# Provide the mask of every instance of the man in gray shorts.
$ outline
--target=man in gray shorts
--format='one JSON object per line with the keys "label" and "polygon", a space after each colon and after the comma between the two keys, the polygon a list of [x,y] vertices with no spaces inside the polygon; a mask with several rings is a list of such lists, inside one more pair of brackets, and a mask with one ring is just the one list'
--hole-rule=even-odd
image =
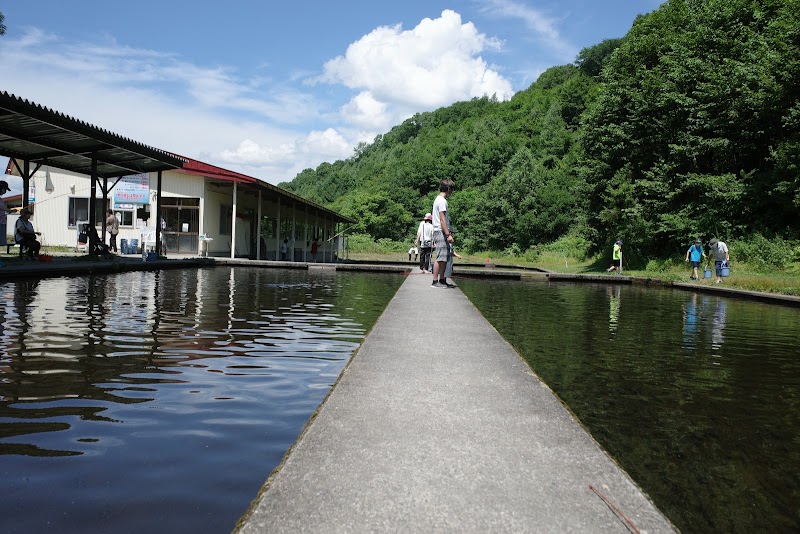
{"label": "man in gray shorts", "polygon": [[436,251],[436,256],[433,268],[433,281],[431,287],[440,288],[452,288],[456,285],[447,282],[445,275],[446,266],[450,255],[450,246],[454,241],[449,219],[448,206],[447,200],[452,192],[454,185],[454,181],[449,179],[441,180],[440,187],[440,192],[434,201],[432,213],[433,221],[433,240]]}

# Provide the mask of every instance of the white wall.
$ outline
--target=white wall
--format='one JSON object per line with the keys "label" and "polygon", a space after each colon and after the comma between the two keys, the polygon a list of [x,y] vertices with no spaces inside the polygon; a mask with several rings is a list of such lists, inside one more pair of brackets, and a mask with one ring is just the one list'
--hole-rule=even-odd
{"label": "white wall", "polygon": [[[35,209],[31,220],[36,230],[42,232],[42,244],[75,247],[77,242],[77,228],[68,225],[70,198],[89,198],[91,183],[90,177],[59,169],[43,166],[32,176],[31,181],[35,187]],[[204,177],[170,171],[162,172],[162,196],[190,198],[202,198],[205,190]],[[141,231],[133,220],[133,225],[119,227],[118,244],[121,239],[140,239]],[[157,173],[150,173],[150,212],[154,218],[156,207]],[[48,173],[53,188],[51,192],[46,191]],[[154,227],[156,221],[152,217],[147,223],[147,227]],[[95,198],[102,198],[102,192],[98,186]],[[116,179],[109,179],[108,184],[110,188]],[[109,193],[109,200],[113,200],[113,188]],[[98,233],[102,235],[102,227],[97,226]]]}
{"label": "white wall", "polygon": [[[35,212],[31,220],[36,230],[42,232],[42,245],[77,247],[77,228],[68,226],[69,199],[75,197],[88,199],[90,192],[90,177],[59,169],[42,166],[31,179],[35,187]],[[231,236],[219,234],[221,206],[233,206],[233,184],[217,185],[204,177],[176,171],[164,171],[162,175],[162,197],[200,198],[200,233],[205,233],[214,240],[207,243],[209,254],[229,256]],[[258,194],[251,191],[243,191],[240,186],[237,202],[237,228],[236,255],[255,255],[255,249],[250,251],[250,245],[256,236],[251,234],[251,220],[241,218],[247,210],[252,210],[254,218],[258,212]],[[309,214],[307,220],[304,206],[298,205],[294,214],[290,203],[285,202],[280,208],[280,221],[292,220],[294,216],[298,226],[305,221],[310,225],[332,225],[331,221],[324,221]],[[262,247],[261,259],[279,259],[278,251],[284,238],[292,239],[290,235],[281,235],[279,240],[274,238],[264,239],[267,248]],[[157,173],[150,173],[150,209],[151,219],[147,221],[147,228],[155,228]],[[278,205],[276,199],[262,194],[262,217],[278,218]],[[141,239],[141,231],[135,219],[132,226],[121,226],[117,241],[124,239]],[[335,244],[320,241],[318,261],[330,260]],[[310,260],[310,250],[303,235],[297,235],[294,243],[297,250],[309,249],[305,257]],[[9,214],[8,225],[9,233],[13,233],[14,214]],[[53,191],[46,191],[48,172]],[[98,186],[96,197],[102,199],[102,192]],[[115,179],[109,179],[109,187],[114,183]],[[109,200],[113,199],[113,189],[109,194]],[[102,228],[98,226],[98,234],[102,234]],[[308,241],[314,237],[309,234]]]}

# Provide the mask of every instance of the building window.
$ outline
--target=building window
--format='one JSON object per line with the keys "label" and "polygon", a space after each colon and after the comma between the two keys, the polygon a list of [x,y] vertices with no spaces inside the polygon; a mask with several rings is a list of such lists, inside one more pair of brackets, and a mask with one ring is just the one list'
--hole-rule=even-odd
{"label": "building window", "polygon": [[126,210],[116,209],[115,213],[119,221],[119,226],[132,227],[134,224],[134,212],[131,210]]}
{"label": "building window", "polygon": [[[89,221],[89,198],[70,197],[68,211],[68,227],[75,228],[78,221]],[[103,225],[105,221],[105,209],[102,199],[95,199],[95,225]]]}
{"label": "building window", "polygon": [[232,223],[231,225],[233,211],[231,206],[220,205],[220,214],[219,235],[231,235],[232,231]]}

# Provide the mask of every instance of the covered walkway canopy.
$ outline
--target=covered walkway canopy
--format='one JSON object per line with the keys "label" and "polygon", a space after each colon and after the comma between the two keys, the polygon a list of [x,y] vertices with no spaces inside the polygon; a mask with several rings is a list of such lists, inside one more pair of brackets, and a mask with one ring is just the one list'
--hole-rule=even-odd
{"label": "covered walkway canopy", "polygon": [[[26,207],[30,204],[29,187],[31,177],[44,165],[73,172],[91,177],[91,198],[96,198],[98,184],[101,188],[104,200],[123,176],[155,172],[158,176],[156,196],[156,211],[161,214],[162,171],[170,171],[203,177],[220,190],[229,188],[232,201],[230,256],[235,257],[237,204],[240,195],[258,198],[258,221],[262,218],[261,208],[262,192],[267,197],[276,199],[279,220],[287,220],[287,216],[280,213],[280,206],[290,206],[292,234],[279,234],[279,238],[294,236],[294,226],[298,221],[295,206],[302,206],[303,222],[319,220],[337,223],[354,223],[354,220],[281,188],[249,176],[141,144],[6,92],[0,92],[0,155],[10,157],[8,172],[14,169],[23,179],[22,206]],[[161,224],[155,224],[155,244],[157,253],[161,253]],[[89,202],[89,219],[96,222],[95,203]],[[260,224],[256,248],[256,260],[261,258]],[[94,253],[95,247],[89,246],[90,252]],[[109,186],[109,179],[115,180]]]}
{"label": "covered walkway canopy", "polygon": [[[157,172],[160,186],[162,170],[182,168],[184,162],[182,158],[164,151],[144,145],[3,91],[0,95],[0,155],[11,158],[23,180],[23,208],[29,205],[28,188],[30,178],[43,164],[87,175],[92,177],[92,198],[95,198],[96,186],[101,178],[104,196],[108,195],[108,179],[137,173]],[[90,203],[90,220],[95,220],[94,203]],[[90,253],[94,253],[95,247],[89,246]]]}

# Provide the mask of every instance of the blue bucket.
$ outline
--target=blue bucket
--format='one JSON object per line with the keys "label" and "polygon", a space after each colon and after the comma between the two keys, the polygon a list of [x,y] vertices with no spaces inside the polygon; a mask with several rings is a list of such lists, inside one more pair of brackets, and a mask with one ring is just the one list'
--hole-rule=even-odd
{"label": "blue bucket", "polygon": [[721,276],[724,277],[729,277],[730,275],[730,268],[726,266],[721,268]]}
{"label": "blue bucket", "polygon": [[708,279],[712,278],[712,270],[710,269],[705,269],[704,272],[704,278]]}

